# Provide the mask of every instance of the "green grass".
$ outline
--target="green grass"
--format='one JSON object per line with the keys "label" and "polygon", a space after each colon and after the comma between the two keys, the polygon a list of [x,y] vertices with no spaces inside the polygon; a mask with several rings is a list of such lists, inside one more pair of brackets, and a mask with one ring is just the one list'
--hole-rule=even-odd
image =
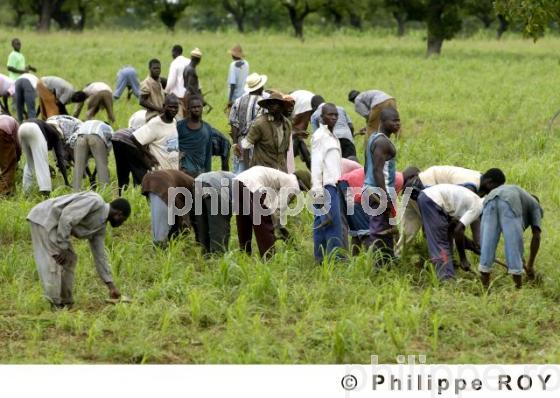
{"label": "green grass", "polygon": [[[134,298],[134,304],[113,306],[103,303],[107,293],[96,274],[86,241],[74,243],[79,256],[73,310],[52,313],[43,297],[33,259],[26,214],[41,198],[18,196],[0,202],[0,361],[10,363],[366,363],[374,353],[383,361],[394,362],[397,354],[426,354],[429,362],[465,363],[528,362],[559,362],[560,350],[556,332],[560,326],[560,277],[556,261],[560,256],[558,172],[560,167],[558,139],[544,128],[549,117],[560,107],[559,39],[546,38],[535,44],[512,37],[499,42],[482,37],[445,43],[443,57],[426,60],[420,33],[402,38],[334,34],[327,37],[308,37],[305,43],[281,35],[181,34],[114,32],[60,33],[45,35],[3,31],[0,36],[3,47],[0,59],[7,58],[9,38],[19,35],[28,61],[39,69],[41,75],[61,75],[79,87],[95,79],[114,83],[116,71],[124,64],[133,64],[143,78],[149,58],[160,57],[166,75],[173,43],[180,43],[187,49],[198,45],[204,53],[199,76],[214,110],[206,119],[223,131],[228,131],[222,110],[226,102],[227,48],[240,41],[248,55],[252,70],[269,75],[269,87],[284,90],[309,89],[347,108],[359,128],[362,124],[345,99],[349,89],[381,88],[397,97],[404,131],[398,143],[398,167],[452,164],[483,170],[497,165],[505,171],[509,180],[539,195],[545,209],[543,244],[536,263],[544,281],[516,292],[504,271],[496,268],[490,294],[485,293],[475,276],[459,272],[457,282],[440,285],[428,269],[418,269],[408,257],[393,270],[373,272],[371,253],[356,257],[346,264],[313,265],[310,214],[289,220],[293,242],[278,244],[278,253],[267,264],[239,253],[234,234],[231,250],[224,257],[204,259],[191,234],[173,242],[165,252],[151,246],[149,208],[137,188],[125,193],[133,205],[133,216],[121,229],[110,229],[106,241],[117,287]],[[120,127],[137,106],[122,99],[115,106]],[[115,196],[115,185],[103,193],[107,200]],[[58,176],[56,194],[67,193]],[[418,241],[419,254],[425,254],[424,242]]]}

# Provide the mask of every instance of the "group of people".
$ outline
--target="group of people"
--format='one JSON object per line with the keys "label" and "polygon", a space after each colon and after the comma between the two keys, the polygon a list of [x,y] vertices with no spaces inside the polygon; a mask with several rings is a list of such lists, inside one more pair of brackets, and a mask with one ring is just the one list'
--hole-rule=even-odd
{"label": "group of people", "polygon": [[[0,93],[4,98],[0,120],[0,196],[15,193],[14,175],[19,158],[24,154],[23,190],[30,191],[35,175],[40,192],[49,197],[52,187],[48,151],[52,149],[65,184],[69,186],[68,169],[73,164],[72,194],[46,200],[33,208],[27,218],[31,226],[34,255],[45,294],[54,307],[72,306],[73,271],[77,260],[69,237],[88,239],[99,275],[108,286],[112,299],[121,297],[113,282],[103,246],[106,223],[118,228],[131,215],[130,203],[121,197],[108,204],[95,192],[83,189],[83,177],[88,175],[91,189],[110,183],[108,156],[113,151],[120,197],[130,183],[140,186],[150,205],[153,243],[162,248],[183,230],[193,228],[196,239],[206,253],[222,253],[229,248],[231,216],[236,215],[239,249],[251,255],[254,233],[261,258],[272,257],[276,240],[289,238],[285,215],[292,201],[305,191],[312,197],[314,256],[318,263],[326,258],[340,261],[364,251],[373,250],[375,267],[387,267],[407,250],[419,230],[423,229],[436,275],[442,280],[455,278],[454,249],[456,245],[461,269],[472,272],[465,250],[480,254],[479,276],[486,287],[490,282],[490,272],[495,262],[505,265],[519,288],[524,268],[531,279],[540,242],[542,208],[537,197],[514,185],[506,185],[503,171],[493,168],[484,173],[453,166],[434,166],[422,171],[412,165],[401,172],[396,171],[397,150],[390,138],[401,130],[396,98],[380,90],[349,91],[348,98],[367,125],[357,132],[344,107],[326,101],[322,96],[303,89],[288,93],[267,89],[268,76],[250,72],[240,45],[229,50],[232,58],[228,75],[227,112],[232,142],[203,119],[203,109],[207,104],[201,90],[197,69],[203,54],[197,47],[186,58],[180,45],[173,46],[168,78],[161,78],[161,61],[150,59],[148,77],[140,83],[134,68],[127,65],[118,71],[115,93],[105,82],[93,82],[80,91],[58,76],[37,78],[21,53],[21,42],[12,40],[13,51],[8,60],[8,76],[0,75]],[[136,96],[142,109],[130,116],[127,127],[114,131],[113,102],[128,88],[128,98]],[[356,157],[355,135],[366,136],[363,167]],[[528,262],[523,255],[523,231],[529,227],[533,230]],[[496,250],[501,233],[505,239],[506,264],[496,259]],[[18,119],[11,117],[6,96],[13,96]],[[212,171],[212,155],[221,157],[221,170]],[[108,122],[94,119],[101,107],[107,111]],[[78,119],[84,101],[89,103],[85,121]],[[74,116],[68,115],[67,104],[78,103]],[[308,169],[296,170],[296,155]],[[36,94],[40,99],[39,113],[34,112]],[[233,172],[229,171],[230,149],[233,153]],[[92,172],[87,165],[91,156],[96,164]],[[311,150],[306,143],[311,124]],[[469,227],[473,231],[470,239],[464,232]]]}

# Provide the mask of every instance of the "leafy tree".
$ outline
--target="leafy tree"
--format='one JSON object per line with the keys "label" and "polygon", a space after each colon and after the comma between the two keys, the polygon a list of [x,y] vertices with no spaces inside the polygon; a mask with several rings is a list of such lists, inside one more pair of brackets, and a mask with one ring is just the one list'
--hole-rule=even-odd
{"label": "leafy tree", "polygon": [[282,5],[287,9],[294,31],[296,37],[302,40],[304,39],[303,28],[304,21],[307,16],[311,13],[315,12],[325,5],[325,0],[281,0]]}
{"label": "leafy tree", "polygon": [[246,30],[244,24],[248,11],[249,7],[254,6],[254,1],[238,0],[222,0],[222,4],[225,10],[230,13],[233,17],[236,23],[238,31],[242,33]]}
{"label": "leafy tree", "polygon": [[524,35],[532,38],[536,41],[539,37],[543,36],[547,26],[552,22],[560,22],[560,2],[556,0],[495,0],[495,7],[498,14],[503,16],[507,21],[518,23],[522,26]]}
{"label": "leafy tree", "polygon": [[183,12],[188,5],[189,4],[187,0],[162,0],[155,6],[159,8],[158,15],[160,19],[166,26],[169,30],[174,31],[175,27]]}
{"label": "leafy tree", "polygon": [[400,37],[404,35],[406,22],[411,21],[420,21],[424,20],[426,12],[425,5],[421,0],[385,0],[384,5],[389,12],[393,15],[397,23],[397,35]]}
{"label": "leafy tree", "polygon": [[460,8],[464,0],[423,0],[426,14],[427,31],[427,56],[440,54],[444,40],[451,40],[461,28],[462,22],[460,18]]}

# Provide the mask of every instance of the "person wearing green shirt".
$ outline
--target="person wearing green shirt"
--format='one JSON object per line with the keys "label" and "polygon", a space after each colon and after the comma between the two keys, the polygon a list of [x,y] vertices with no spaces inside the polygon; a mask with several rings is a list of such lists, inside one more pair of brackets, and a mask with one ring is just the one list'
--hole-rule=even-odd
{"label": "person wearing green shirt", "polygon": [[9,77],[13,80],[17,79],[21,74],[26,73],[30,71],[36,72],[36,69],[30,65],[26,65],[25,58],[21,51],[21,43],[18,38],[14,38],[11,42],[13,49],[8,58],[7,64],[7,68],[9,73]]}

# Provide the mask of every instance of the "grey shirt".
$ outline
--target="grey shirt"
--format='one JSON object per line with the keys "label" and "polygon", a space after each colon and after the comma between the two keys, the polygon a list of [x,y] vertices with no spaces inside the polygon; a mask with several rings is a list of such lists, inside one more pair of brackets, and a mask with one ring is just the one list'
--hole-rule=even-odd
{"label": "grey shirt", "polygon": [[225,171],[215,171],[201,174],[195,179],[195,189],[202,184],[203,187],[210,187],[216,189],[221,194],[221,190],[224,186],[228,191],[230,198],[232,197],[232,181],[235,176],[233,173]]}
{"label": "grey shirt", "polygon": [[533,226],[541,229],[541,220],[543,216],[543,209],[535,198],[524,190],[516,185],[503,185],[489,192],[484,201],[484,204],[493,199],[498,197],[508,203],[515,215],[522,218],[524,230],[529,226]]}
{"label": "grey shirt", "polygon": [[49,236],[50,243],[59,250],[70,250],[70,237],[73,236],[80,239],[88,239],[97,271],[101,279],[106,283],[112,281],[112,277],[105,251],[104,242],[106,231],[106,223],[108,218],[110,206],[97,194],[93,192],[81,192],[62,196],[44,201],[35,206],[27,216],[27,220],[41,226],[46,229]]}
{"label": "grey shirt", "polygon": [[70,83],[59,77],[53,76],[42,77],[42,81],[50,91],[54,92],[55,96],[62,104],[66,104],[70,102],[71,98],[75,91],[74,87]]}
{"label": "grey shirt", "polygon": [[355,99],[355,111],[362,116],[367,119],[372,108],[377,105],[389,99],[393,99],[393,97],[382,91],[378,90],[371,90],[360,93]]}

